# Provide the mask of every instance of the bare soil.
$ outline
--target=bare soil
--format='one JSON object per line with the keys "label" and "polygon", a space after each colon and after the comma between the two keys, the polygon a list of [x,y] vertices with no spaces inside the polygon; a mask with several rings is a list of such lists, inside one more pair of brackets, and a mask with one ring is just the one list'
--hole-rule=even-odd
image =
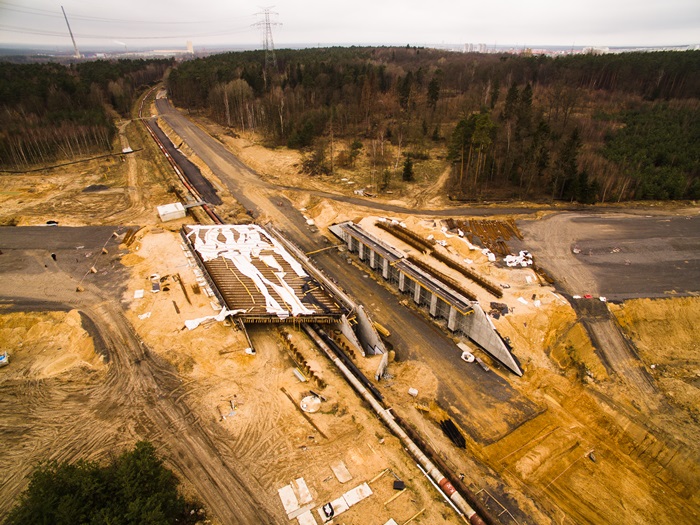
{"label": "bare soil", "polygon": [[[697,423],[700,417],[700,343],[695,335],[697,327],[700,323],[700,297],[685,297],[672,299],[641,299],[628,301],[619,305],[611,305],[611,309],[623,328],[625,335],[634,341],[639,357],[655,380],[666,401],[684,412],[687,418]],[[697,431],[697,426],[691,426],[696,432],[686,437],[689,447],[700,438]]]}
{"label": "bare soil", "polygon": [[[315,386],[299,382],[292,371],[297,367],[275,327],[259,326],[249,331],[257,355],[246,354],[246,337],[229,323],[207,323],[190,332],[183,321],[215,314],[211,299],[197,285],[197,276],[184,254],[177,231],[183,221],[159,225],[154,206],[176,200],[169,187],[177,185],[136,122],[120,124],[120,147],[145,148],[120,160],[93,162],[21,175],[8,175],[0,199],[0,221],[6,224],[42,224],[51,219],[63,224],[138,224],[135,241],[109,253],[109,263],[93,275],[83,258],[69,268],[61,255],[54,265],[45,249],[6,248],[0,231],[0,307],[0,349],[10,352],[11,365],[0,370],[0,516],[6,512],[23,488],[33,465],[41,459],[102,459],[142,438],[152,440],[191,494],[199,497],[217,523],[288,523],[276,490],[303,475],[318,506],[391,468],[371,486],[375,494],[342,516],[341,523],[384,523],[392,517],[401,524],[425,508],[415,523],[455,523],[459,521],[424,478],[399,444],[367,409],[302,332],[287,328],[310,366],[327,383],[320,411],[303,418],[298,401]],[[488,444],[469,434],[470,419],[455,417],[467,440],[467,449],[458,449],[440,431],[439,420],[455,411],[436,402],[442,392],[438,373],[413,342],[392,336],[399,359],[388,367],[393,379],[379,385],[391,406],[436,449],[453,471],[464,473],[467,486],[492,509],[499,523],[648,523],[676,524],[700,521],[698,393],[697,327],[700,308],[697,298],[642,299],[607,306],[624,333],[631,364],[650,377],[651,390],[642,390],[592,342],[573,308],[559,291],[600,293],[601,279],[571,254],[572,234],[565,217],[545,222],[545,234],[525,232],[525,242],[542,264],[558,265],[555,289],[529,268],[512,269],[493,263],[460,239],[444,234],[440,219],[426,220],[407,215],[396,216],[417,233],[445,241],[454,255],[493,282],[509,285],[502,300],[514,311],[493,321],[500,333],[511,340],[526,375],[519,379],[493,367],[491,381],[504,383],[527,409],[475,400],[474,427],[495,436]],[[284,149],[266,151],[252,136],[234,138],[213,127],[213,132],[269,183],[331,190],[346,182],[347,191],[372,182],[340,173],[334,178],[310,178],[297,172],[298,154]],[[281,190],[322,232],[328,224],[351,218],[373,228],[362,208],[317,196]],[[420,182],[420,190],[383,196],[403,204],[439,206],[443,176],[438,171]],[[341,485],[329,467],[342,459],[354,479]],[[393,474],[407,482],[408,491],[391,503]],[[463,282],[485,305],[496,298],[471,282]],[[225,212],[235,219],[241,208],[221,191]],[[372,377],[377,358],[357,358],[358,364]],[[380,319],[394,307],[372,295]],[[466,403],[475,390],[465,378],[459,390]],[[455,352],[454,378],[467,366]],[[151,293],[152,275],[157,274],[162,291]],[[284,208],[267,210],[269,218],[284,217]],[[90,185],[107,186],[105,191],[83,192]],[[408,394],[408,387],[419,390],[416,399]],[[75,292],[82,276],[85,292]]]}

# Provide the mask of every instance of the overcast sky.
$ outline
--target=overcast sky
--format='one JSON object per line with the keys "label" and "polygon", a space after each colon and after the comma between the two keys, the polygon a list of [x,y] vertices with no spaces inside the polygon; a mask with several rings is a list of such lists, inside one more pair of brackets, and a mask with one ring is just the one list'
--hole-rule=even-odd
{"label": "overcast sky", "polygon": [[225,45],[260,45],[262,38],[261,28],[254,25],[264,19],[260,14],[266,6],[277,15],[271,15],[273,39],[276,49],[291,45],[366,44],[424,45],[476,43],[533,47],[542,45],[585,46],[652,46],[700,44],[700,0],[479,0],[277,0],[274,5],[225,0],[0,0],[0,44],[38,44],[56,46],[72,46],[61,10],[63,4],[79,48],[122,45],[126,47],[181,48],[190,39],[196,49]]}

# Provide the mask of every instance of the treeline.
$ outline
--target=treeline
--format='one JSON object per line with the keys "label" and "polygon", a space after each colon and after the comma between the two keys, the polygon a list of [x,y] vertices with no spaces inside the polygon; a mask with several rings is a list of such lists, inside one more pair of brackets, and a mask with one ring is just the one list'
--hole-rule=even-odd
{"label": "treeline", "polygon": [[454,199],[481,200],[495,198],[545,199],[593,202],[634,199],[700,198],[700,144],[699,138],[700,51],[565,56],[560,58],[521,55],[467,54],[420,48],[348,48],[277,50],[275,67],[267,67],[263,51],[228,53],[182,63],[168,75],[169,94],[177,106],[204,111],[216,121],[235,130],[258,132],[271,146],[284,145],[309,151],[303,164],[309,173],[327,173],[335,169],[360,166],[375,173],[381,189],[400,177],[408,158],[414,173],[420,173],[420,163],[430,158],[446,159],[454,171],[448,190]]}
{"label": "treeline", "polygon": [[170,59],[149,60],[89,61],[66,66],[54,63],[26,64],[0,63],[0,166],[7,168],[21,169],[34,164],[50,162],[60,159],[70,159],[87,154],[110,151],[115,129],[112,121],[115,113],[127,117],[137,94],[146,86],[160,80],[171,63]]}

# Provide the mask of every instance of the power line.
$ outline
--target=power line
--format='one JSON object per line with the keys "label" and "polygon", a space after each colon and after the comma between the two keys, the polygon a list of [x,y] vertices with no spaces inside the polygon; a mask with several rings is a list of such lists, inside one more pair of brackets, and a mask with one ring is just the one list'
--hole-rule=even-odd
{"label": "power line", "polygon": [[[224,23],[221,19],[214,21],[191,21],[126,20],[128,19],[89,16],[84,14],[71,14],[71,21],[75,26],[76,20],[80,22],[76,32],[69,24],[69,30],[75,49],[75,39],[101,39],[127,41],[152,40],[167,40],[216,37],[239,34],[243,34],[250,31],[249,26],[227,29],[222,28]],[[58,29],[58,19],[68,22],[67,18],[62,11],[30,7],[11,2],[0,1],[0,15],[4,11],[9,18],[11,12],[17,13],[23,17],[29,27],[22,25],[0,24],[0,30],[9,33],[55,37],[66,37],[65,32]],[[167,34],[168,27],[172,27],[178,33],[183,33],[189,29],[194,31],[187,34]],[[150,31],[146,34],[138,34],[143,28],[142,24],[147,24],[154,34]],[[109,29],[106,24],[121,24],[125,27],[113,27]],[[80,32],[80,26],[92,29],[92,31]],[[46,23],[55,18],[56,24],[51,23],[49,28]],[[0,21],[9,22],[5,17],[0,17]],[[207,24],[205,31],[201,31],[203,24]],[[127,31],[131,36],[119,34]],[[103,24],[104,32],[98,24]],[[249,18],[254,15],[247,15],[243,18]],[[218,27],[211,27],[215,22]],[[18,22],[20,17],[15,16]]]}
{"label": "power line", "polygon": [[[71,15],[71,20],[79,20],[95,22],[110,23],[147,24],[151,26],[168,25],[212,24],[217,23],[221,23],[221,19],[215,20],[208,20],[192,21],[194,20],[177,21],[141,20],[100,17],[79,15]],[[7,2],[3,2],[0,6],[1,10],[9,11],[36,16],[40,16],[60,19],[64,17],[57,11],[37,8],[33,8]]]}
{"label": "power line", "polygon": [[[197,34],[174,35],[162,36],[164,35],[150,36],[127,36],[119,35],[95,34],[75,32],[74,36],[81,38],[91,38],[116,40],[139,40],[162,39],[176,39],[202,37],[219,36],[230,34],[249,32],[248,28],[233,30],[226,30]],[[0,23],[0,29],[6,32],[47,36],[65,36],[65,31],[57,31],[39,30],[32,28],[4,25]]]}

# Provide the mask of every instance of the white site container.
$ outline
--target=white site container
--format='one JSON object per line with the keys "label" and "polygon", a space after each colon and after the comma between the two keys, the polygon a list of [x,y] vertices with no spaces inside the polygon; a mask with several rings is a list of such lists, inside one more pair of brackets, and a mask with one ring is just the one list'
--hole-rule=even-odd
{"label": "white site container", "polygon": [[173,203],[159,206],[157,208],[161,221],[166,222],[173,220],[184,218],[186,216],[186,212],[184,207],[180,202]]}

